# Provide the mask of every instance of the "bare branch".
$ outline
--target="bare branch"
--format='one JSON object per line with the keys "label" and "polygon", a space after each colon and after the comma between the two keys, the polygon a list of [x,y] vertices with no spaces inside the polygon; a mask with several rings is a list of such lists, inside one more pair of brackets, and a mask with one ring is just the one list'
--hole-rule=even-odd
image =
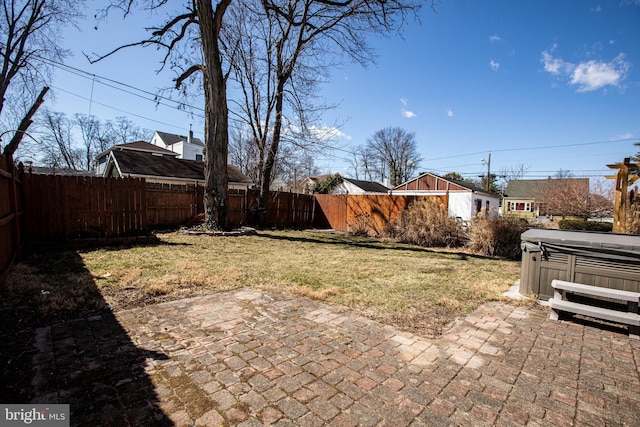
{"label": "bare branch", "polygon": [[182,85],[184,81],[190,77],[190,76],[199,71],[203,71],[203,66],[199,64],[197,64],[192,66],[183,73],[177,78],[175,80],[175,88],[177,89]]}

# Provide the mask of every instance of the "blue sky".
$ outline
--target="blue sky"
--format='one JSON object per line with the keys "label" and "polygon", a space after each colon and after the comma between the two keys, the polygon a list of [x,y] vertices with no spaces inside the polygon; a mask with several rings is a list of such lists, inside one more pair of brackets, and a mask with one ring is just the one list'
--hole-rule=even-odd
{"label": "blue sky", "polygon": [[[402,36],[371,40],[379,56],[376,64],[366,68],[355,65],[334,70],[330,82],[323,86],[321,96],[338,107],[326,114],[324,126],[343,121],[336,144],[340,150],[327,150],[317,163],[324,172],[349,173],[345,159],[374,132],[386,126],[398,126],[415,133],[422,160],[419,170],[440,173],[455,171],[472,178],[487,171],[482,161],[490,151],[492,173],[524,164],[528,178],[544,178],[563,168],[578,176],[599,176],[607,172],[606,164],[618,162],[640,149],[632,145],[640,139],[640,0],[594,1],[443,1],[435,5],[437,14],[425,7],[419,24],[408,25]],[[142,127],[184,134],[192,123],[196,135],[202,135],[202,119],[162,106],[157,106],[132,89],[133,95],[123,92],[121,87],[106,80],[58,70],[52,88],[57,97],[51,108],[69,113],[91,113],[105,120],[124,114]],[[127,50],[92,66],[81,52],[104,52],[123,43],[137,40],[142,32],[135,25],[144,15],[123,22],[115,15],[96,32],[90,21],[80,34],[75,30],[68,31],[64,42],[75,56],[65,63],[82,70],[150,92],[171,85],[172,72],[155,73],[160,58],[153,48]]]}

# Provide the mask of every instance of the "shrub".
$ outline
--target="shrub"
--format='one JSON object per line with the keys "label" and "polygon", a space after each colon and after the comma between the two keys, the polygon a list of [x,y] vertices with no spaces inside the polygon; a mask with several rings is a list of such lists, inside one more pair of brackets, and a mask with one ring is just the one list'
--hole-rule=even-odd
{"label": "shrub", "polygon": [[592,231],[607,232],[611,232],[613,224],[612,223],[591,221],[583,220],[560,220],[558,224],[560,229],[571,230],[583,230]]}
{"label": "shrub", "polygon": [[448,216],[447,207],[438,199],[431,199],[417,200],[386,225],[383,234],[397,241],[427,247],[452,247],[461,246],[464,242],[464,233],[460,224]]}
{"label": "shrub", "polygon": [[338,173],[328,176],[322,180],[316,182],[312,189],[312,193],[317,194],[329,194],[338,186],[343,183],[343,177]]}
{"label": "shrub", "polygon": [[530,226],[526,221],[515,218],[509,218],[492,217],[488,218],[482,218],[474,220],[471,229],[469,246],[473,251],[483,255],[503,257],[513,259],[519,259],[521,255],[521,234]]}
{"label": "shrub", "polygon": [[355,236],[360,236],[365,237],[369,236],[373,229],[371,218],[369,213],[360,213],[362,214],[357,214],[352,222],[348,221],[347,223],[348,227],[348,234]]}

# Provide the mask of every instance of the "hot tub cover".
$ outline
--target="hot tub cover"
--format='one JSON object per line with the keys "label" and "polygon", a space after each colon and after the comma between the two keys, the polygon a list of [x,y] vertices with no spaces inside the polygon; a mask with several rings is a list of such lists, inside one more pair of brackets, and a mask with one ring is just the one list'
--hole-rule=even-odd
{"label": "hot tub cover", "polygon": [[566,252],[588,254],[604,258],[619,259],[637,259],[640,263],[640,235],[634,235],[583,231],[536,229],[529,229],[521,235],[522,247],[524,252],[544,251],[546,247]]}

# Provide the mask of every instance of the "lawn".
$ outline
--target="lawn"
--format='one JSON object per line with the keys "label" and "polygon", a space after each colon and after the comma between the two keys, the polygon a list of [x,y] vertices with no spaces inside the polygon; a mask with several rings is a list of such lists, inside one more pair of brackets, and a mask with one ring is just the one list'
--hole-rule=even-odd
{"label": "lawn", "polygon": [[500,299],[502,294],[520,275],[520,262],[492,259],[454,250],[427,249],[413,246],[320,231],[261,231],[258,235],[229,237],[196,236],[177,233],[159,234],[157,243],[130,247],[120,247],[35,254],[16,267],[7,284],[8,294],[16,304],[33,306],[40,321],[89,315],[108,306],[117,311],[129,308],[247,286],[309,297],[341,305],[369,317],[400,328],[431,337],[439,335],[445,326],[457,317],[468,313],[483,302]]}

